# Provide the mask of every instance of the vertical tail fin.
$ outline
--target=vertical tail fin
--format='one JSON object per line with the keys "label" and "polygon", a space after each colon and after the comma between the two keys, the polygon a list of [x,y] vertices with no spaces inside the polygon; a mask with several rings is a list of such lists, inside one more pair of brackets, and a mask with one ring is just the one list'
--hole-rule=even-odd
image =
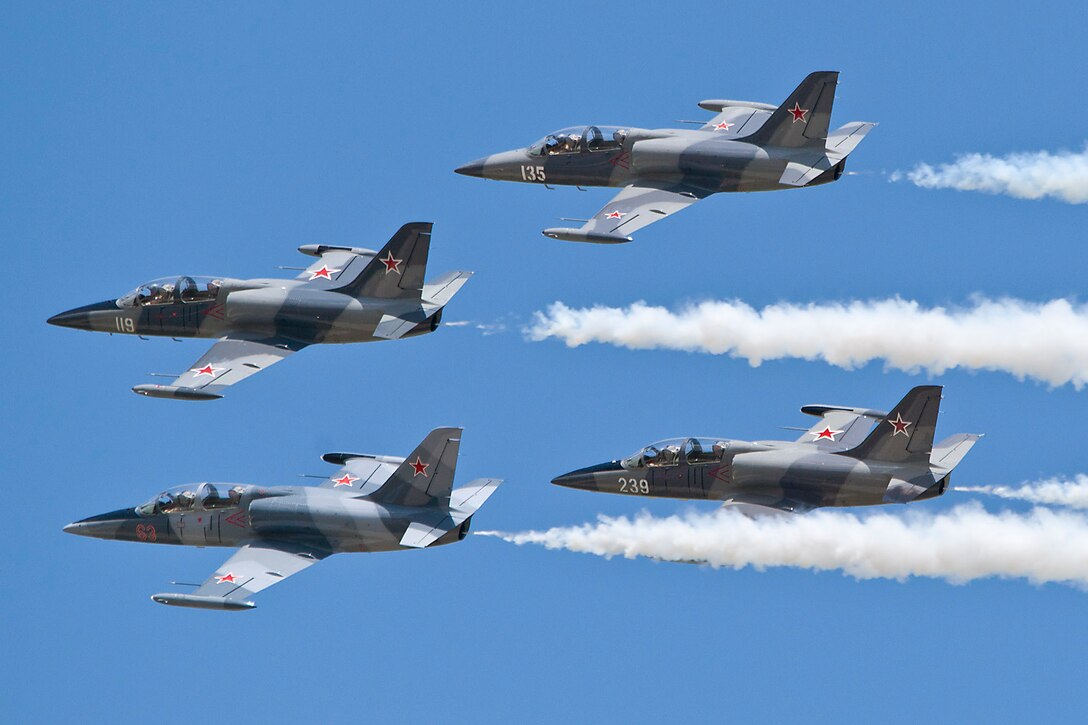
{"label": "vertical tail fin", "polygon": [[824,151],[837,82],[838,71],[820,71],[809,74],[787,99],[771,115],[756,132],[739,140],[763,146],[798,148],[806,147]]}
{"label": "vertical tail fin", "polygon": [[938,417],[942,386],[919,386],[914,388],[893,408],[858,446],[842,453],[855,458],[898,463],[917,463],[928,467],[933,446],[935,428]]}
{"label": "vertical tail fin", "polygon": [[449,427],[434,429],[400,465],[381,488],[370,496],[371,500],[385,504],[409,506],[435,506],[449,507],[462,429]]}
{"label": "vertical tail fin", "polygon": [[420,299],[428,258],[432,222],[414,222],[403,225],[399,230],[359,274],[354,280],[336,290],[357,297],[399,298]]}

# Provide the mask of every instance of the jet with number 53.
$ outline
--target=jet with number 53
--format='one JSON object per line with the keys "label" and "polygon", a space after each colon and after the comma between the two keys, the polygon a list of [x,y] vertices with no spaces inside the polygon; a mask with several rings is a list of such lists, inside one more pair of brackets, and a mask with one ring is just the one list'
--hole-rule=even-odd
{"label": "jet with number 53", "polygon": [[851,122],[829,133],[830,119],[839,73],[827,71],[811,73],[780,106],[738,100],[704,100],[698,105],[718,114],[697,129],[649,129],[589,125],[555,131],[529,147],[490,155],[455,169],[457,173],[489,179],[559,185],[624,187],[622,191],[590,220],[578,228],[548,228],[542,234],[558,240],[597,243],[628,243],[633,232],[681,210],[714,193],[777,190],[814,186],[838,180],[844,172],[846,159],[875,123]]}
{"label": "jet with number 53", "polygon": [[299,252],[318,258],[294,279],[237,279],[181,276],[146,283],[123,297],[76,308],[51,317],[49,324],[101,332],[175,337],[219,338],[217,342],[189,369],[168,385],[144,384],[135,386],[132,391],[146,396],[194,400],[220,399],[224,389],[310,345],[321,343],[348,343],[405,338],[433,332],[439,325],[444,307],[473,273],[456,270],[429,284],[424,281],[429,251],[432,223],[405,224],[380,251],[318,244],[299,246]]}
{"label": "jet with number 53", "polygon": [[933,445],[942,389],[938,386],[922,386],[913,389],[889,412],[845,406],[805,405],[800,411],[820,419],[796,441],[741,441],[722,438],[686,437],[654,443],[627,458],[576,470],[555,478],[551,483],[582,490],[659,497],[719,500],[747,515],[797,513],[820,507],[858,506],[909,502],[937,497],[948,489],[951,472],[981,436],[959,433]]}
{"label": "jet with number 53", "polygon": [[151,596],[155,602],[170,605],[227,610],[248,610],[255,606],[249,597],[333,554],[418,549],[458,542],[466,538],[472,516],[502,482],[498,479],[480,478],[459,489],[452,489],[462,428],[433,429],[408,458],[350,453],[326,453],[322,459],[340,468],[319,486],[279,487],[207,482],[169,489],[143,504],[84,519],[64,527],[65,532],[95,538],[176,545],[240,547],[238,551],[192,593],[162,593]]}

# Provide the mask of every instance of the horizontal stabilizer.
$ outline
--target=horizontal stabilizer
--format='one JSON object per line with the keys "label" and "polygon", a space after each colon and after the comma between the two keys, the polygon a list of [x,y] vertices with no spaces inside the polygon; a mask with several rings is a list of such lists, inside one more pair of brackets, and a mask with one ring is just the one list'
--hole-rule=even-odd
{"label": "horizontal stabilizer", "polygon": [[904,504],[914,500],[927,491],[928,486],[922,486],[902,479],[892,478],[890,481],[883,498],[883,503],[897,503]]}
{"label": "horizontal stabilizer", "polygon": [[876,125],[875,123],[863,122],[851,122],[841,127],[828,135],[826,143],[826,153],[833,164],[838,162],[847,157],[863,139]]}
{"label": "horizontal stabilizer", "polygon": [[483,478],[474,480],[467,485],[457,489],[451,494],[450,506],[455,520],[461,521],[475,513],[494,492],[502,482],[502,479]]}
{"label": "horizontal stabilizer", "polygon": [[432,306],[444,306],[463,286],[474,273],[467,271],[453,271],[444,275],[434,282],[424,285],[422,293],[422,300],[425,307]]}
{"label": "horizontal stabilizer", "polygon": [[406,319],[386,314],[382,316],[374,332],[374,337],[386,339],[399,339],[416,327],[422,320]]}
{"label": "horizontal stabilizer", "polygon": [[462,524],[475,513],[494,492],[502,481],[498,479],[483,478],[474,480],[466,486],[453,491],[451,495],[448,514],[433,521],[415,521],[407,529],[400,542],[402,546],[417,548],[426,547]]}
{"label": "horizontal stabilizer", "polygon": [[931,465],[944,471],[950,471],[958,465],[973,446],[982,436],[978,434],[955,434],[934,445],[930,458]]}
{"label": "horizontal stabilizer", "polygon": [[443,536],[458,525],[447,515],[442,521],[435,524],[431,524],[420,522],[413,522],[407,529],[400,542],[401,546],[416,548],[424,548]]}
{"label": "horizontal stabilizer", "polygon": [[151,596],[151,600],[161,604],[184,607],[236,611],[252,609],[257,605],[251,601],[225,598],[217,596],[209,596],[174,593],[159,593]]}
{"label": "horizontal stabilizer", "polygon": [[807,185],[825,172],[831,169],[834,165],[828,158],[824,157],[810,165],[793,161],[788,162],[784,171],[780,178],[778,183],[798,187]]}

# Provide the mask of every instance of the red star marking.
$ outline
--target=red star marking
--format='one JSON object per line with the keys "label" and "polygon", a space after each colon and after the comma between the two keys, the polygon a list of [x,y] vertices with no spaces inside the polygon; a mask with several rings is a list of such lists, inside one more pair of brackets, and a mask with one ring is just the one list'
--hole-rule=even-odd
{"label": "red star marking", "polygon": [[713,127],[718,130],[729,130],[735,123],[720,122]]}
{"label": "red star marking", "polygon": [[626,214],[618,211],[613,211],[605,216],[605,218],[612,219],[619,219]]}
{"label": "red star marking", "polygon": [[394,258],[390,249],[387,253],[387,258],[378,259],[386,266],[385,272],[387,275],[390,271],[394,271],[400,274],[399,265],[402,264],[403,260],[397,259]]}
{"label": "red star marking", "polygon": [[331,281],[331,274],[342,271],[338,269],[329,269],[325,264],[321,268],[311,273],[310,281],[319,278],[323,278]]}
{"label": "red star marking", "polygon": [[214,377],[216,373],[222,369],[215,368],[209,364],[201,368],[197,369],[191,369],[190,371],[195,373],[196,376],[206,375]]}
{"label": "red star marking", "polygon": [[900,434],[909,437],[910,434],[907,431],[907,427],[913,423],[911,422],[902,420],[901,415],[897,412],[897,418],[893,421],[888,419],[888,423],[894,427],[893,437]]}
{"label": "red star marking", "polygon": [[802,109],[799,107],[799,103],[795,102],[795,106],[791,109],[787,109],[789,113],[791,113],[793,117],[792,121],[794,122],[806,120],[806,114],[810,111],[807,109]]}
{"label": "red star marking", "polygon": [[829,439],[827,440],[835,441],[835,436],[843,432],[840,430],[831,430],[828,425],[824,430],[814,433],[809,433],[815,436],[814,440]]}
{"label": "red star marking", "polygon": [[218,583],[235,583],[237,578],[231,573],[224,574],[226,575],[216,577]]}
{"label": "red star marking", "polygon": [[417,455],[416,461],[410,464],[414,469],[414,473],[413,477],[420,475],[427,476],[426,471],[430,464],[422,462],[420,457]]}
{"label": "red star marking", "polygon": [[331,479],[334,483],[334,488],[343,485],[347,485],[349,486],[355,481],[359,479],[348,474],[344,474],[341,478]]}

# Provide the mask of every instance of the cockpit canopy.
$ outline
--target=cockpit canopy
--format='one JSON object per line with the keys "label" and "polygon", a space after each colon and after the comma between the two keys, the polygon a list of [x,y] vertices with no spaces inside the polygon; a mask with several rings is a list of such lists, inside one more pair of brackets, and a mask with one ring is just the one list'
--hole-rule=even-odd
{"label": "cockpit canopy", "polygon": [[627,130],[619,127],[599,126],[565,128],[550,134],[529,147],[528,154],[538,156],[613,150],[621,148],[627,136]]}
{"label": "cockpit canopy", "polygon": [[252,487],[243,485],[202,483],[175,487],[167,490],[135,509],[142,516],[161,514],[181,513],[191,511],[207,511],[238,506]]}
{"label": "cockpit canopy", "polygon": [[182,303],[190,303],[215,300],[222,285],[222,280],[210,277],[198,277],[183,276],[156,279],[141,285],[136,289],[117,300],[119,307],[130,307]]}
{"label": "cockpit canopy", "polygon": [[624,468],[658,467],[676,465],[682,463],[695,464],[721,461],[728,446],[728,441],[720,439],[687,437],[668,439],[651,444],[621,462]]}

